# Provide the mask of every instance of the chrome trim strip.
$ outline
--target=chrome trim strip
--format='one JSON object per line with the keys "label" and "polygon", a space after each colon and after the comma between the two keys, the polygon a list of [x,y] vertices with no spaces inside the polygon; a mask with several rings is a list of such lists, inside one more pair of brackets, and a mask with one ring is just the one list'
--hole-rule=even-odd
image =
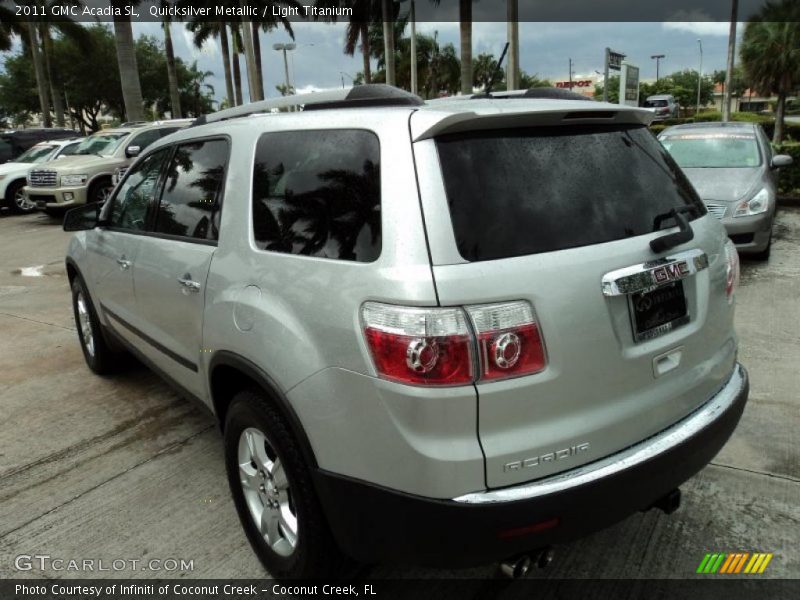
{"label": "chrome trim strip", "polygon": [[455,502],[467,504],[489,504],[527,500],[567,490],[590,483],[634,467],[666,452],[695,435],[713,422],[733,405],[745,385],[746,375],[743,368],[737,363],[732,375],[724,387],[707,403],[686,418],[658,434],[621,452],[600,460],[554,476],[519,486],[488,491],[471,493],[454,498]]}
{"label": "chrome trim strip", "polygon": [[648,290],[662,284],[686,278],[708,267],[709,262],[706,253],[699,249],[692,249],[674,255],[615,270],[604,275],[602,279],[602,291],[605,296],[619,296]]}

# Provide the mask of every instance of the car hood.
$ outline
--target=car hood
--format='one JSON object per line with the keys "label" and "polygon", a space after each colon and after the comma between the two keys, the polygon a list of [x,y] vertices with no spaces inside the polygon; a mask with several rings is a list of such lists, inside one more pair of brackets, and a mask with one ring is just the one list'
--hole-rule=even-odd
{"label": "car hood", "polygon": [[126,161],[112,157],[104,157],[93,155],[75,155],[60,158],[56,160],[41,164],[38,168],[54,170],[61,174],[85,174],[86,171],[93,171],[104,168],[112,169],[119,164]]}
{"label": "car hood", "polygon": [[37,165],[34,163],[7,162],[0,165],[0,176],[5,175],[20,173],[25,174],[28,170]]}
{"label": "car hood", "polygon": [[714,200],[728,202],[738,201],[745,197],[758,182],[761,170],[760,168],[683,168],[684,172],[703,200]]}

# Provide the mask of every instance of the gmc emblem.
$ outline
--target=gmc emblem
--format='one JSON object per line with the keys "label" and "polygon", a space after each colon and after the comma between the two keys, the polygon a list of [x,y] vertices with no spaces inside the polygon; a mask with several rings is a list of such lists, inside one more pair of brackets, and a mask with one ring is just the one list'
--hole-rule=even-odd
{"label": "gmc emblem", "polygon": [[680,261],[655,268],[651,272],[651,276],[655,284],[659,284],[674,280],[678,280],[690,274],[688,263],[685,261]]}

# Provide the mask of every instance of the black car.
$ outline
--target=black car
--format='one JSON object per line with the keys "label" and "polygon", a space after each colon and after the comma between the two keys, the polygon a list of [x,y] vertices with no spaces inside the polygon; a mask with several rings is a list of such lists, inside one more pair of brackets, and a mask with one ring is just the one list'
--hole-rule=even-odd
{"label": "black car", "polygon": [[28,128],[30,129],[12,130],[0,132],[0,164],[7,162],[12,160],[39,142],[49,140],[55,140],[79,137],[79,133],[71,129],[65,128]]}

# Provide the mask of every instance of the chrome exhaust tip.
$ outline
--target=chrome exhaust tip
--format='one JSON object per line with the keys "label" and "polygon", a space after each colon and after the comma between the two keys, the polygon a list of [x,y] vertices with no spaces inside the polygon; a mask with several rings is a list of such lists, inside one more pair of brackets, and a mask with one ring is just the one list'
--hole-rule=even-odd
{"label": "chrome exhaust tip", "polygon": [[530,556],[526,555],[522,555],[504,561],[500,563],[500,573],[504,576],[510,579],[517,579],[524,578],[530,570],[532,563]]}

